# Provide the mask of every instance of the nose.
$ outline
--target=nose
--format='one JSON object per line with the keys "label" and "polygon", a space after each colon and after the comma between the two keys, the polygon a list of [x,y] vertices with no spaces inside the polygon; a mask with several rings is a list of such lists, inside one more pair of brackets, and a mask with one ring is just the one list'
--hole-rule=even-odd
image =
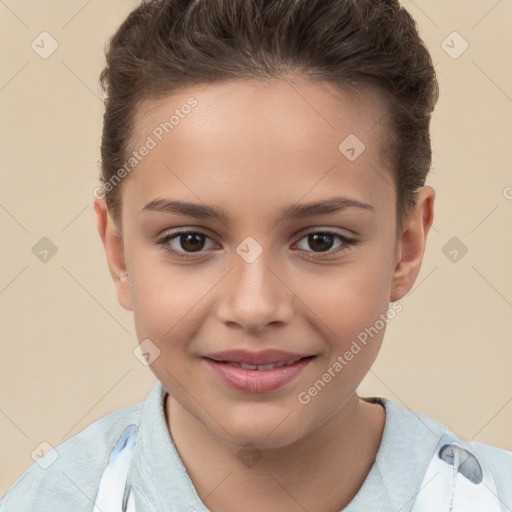
{"label": "nose", "polygon": [[269,324],[283,324],[289,323],[294,314],[293,304],[295,295],[286,282],[285,276],[277,269],[272,268],[272,264],[267,257],[267,252],[263,251],[255,261],[248,262],[236,254],[234,258],[234,268],[228,274],[223,285],[218,291],[218,297],[217,318],[230,327],[237,327],[247,331],[258,332],[262,330]]}

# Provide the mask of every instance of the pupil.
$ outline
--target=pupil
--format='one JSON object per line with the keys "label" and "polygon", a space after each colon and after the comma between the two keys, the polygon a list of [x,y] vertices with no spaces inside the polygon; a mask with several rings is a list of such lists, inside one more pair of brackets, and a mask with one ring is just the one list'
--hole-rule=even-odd
{"label": "pupil", "polygon": [[[201,250],[204,243],[204,239],[201,244],[202,235],[198,233],[189,233],[181,235],[181,244],[183,248],[192,252],[199,250]],[[188,243],[191,245],[187,248]]]}
{"label": "pupil", "polygon": [[[311,248],[315,250],[315,244],[319,250],[328,250],[332,244],[333,236],[328,234],[311,234],[308,241]],[[323,241],[327,240],[327,244],[321,242]]]}

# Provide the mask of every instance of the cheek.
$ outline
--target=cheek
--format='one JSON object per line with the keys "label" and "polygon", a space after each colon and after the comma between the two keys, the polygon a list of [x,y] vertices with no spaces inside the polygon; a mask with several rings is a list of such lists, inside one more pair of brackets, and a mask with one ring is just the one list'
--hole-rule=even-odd
{"label": "cheek", "polygon": [[330,408],[330,401],[336,396],[355,391],[360,382],[376,359],[381,346],[387,324],[385,315],[389,308],[389,271],[386,267],[385,257],[379,263],[371,258],[364,259],[362,256],[358,262],[340,268],[335,272],[314,279],[315,286],[302,286],[301,299],[315,314],[306,313],[314,323],[313,329],[318,332],[325,341],[325,358],[318,370],[317,379],[325,382],[323,378],[329,382],[319,398],[318,404]]}
{"label": "cheek", "polygon": [[386,312],[389,306],[389,275],[383,265],[360,263],[341,267],[337,270],[312,277],[312,286],[299,285],[301,301],[310,308],[321,323],[328,338],[332,338],[348,340],[366,327],[374,324],[381,314]]}
{"label": "cheek", "polygon": [[148,338],[155,339],[157,343],[168,346],[167,340],[174,340],[173,346],[181,339],[186,339],[185,332],[189,338],[198,327],[205,312],[206,296],[216,282],[205,272],[199,272],[191,266],[184,266],[180,267],[168,265],[160,258],[150,263],[142,258],[134,262],[132,285],[132,303],[136,330],[140,339]]}

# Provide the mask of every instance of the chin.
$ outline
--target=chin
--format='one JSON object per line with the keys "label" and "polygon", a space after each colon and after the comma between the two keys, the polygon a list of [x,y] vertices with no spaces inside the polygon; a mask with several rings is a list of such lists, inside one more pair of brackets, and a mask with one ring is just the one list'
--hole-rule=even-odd
{"label": "chin", "polygon": [[283,416],[269,417],[265,419],[258,418],[253,415],[248,417],[246,421],[233,421],[227,422],[229,435],[224,430],[220,429],[215,425],[215,435],[227,443],[240,449],[247,449],[249,445],[256,449],[263,450],[283,448],[301,439],[305,434],[302,428],[295,428],[290,424],[284,425]]}

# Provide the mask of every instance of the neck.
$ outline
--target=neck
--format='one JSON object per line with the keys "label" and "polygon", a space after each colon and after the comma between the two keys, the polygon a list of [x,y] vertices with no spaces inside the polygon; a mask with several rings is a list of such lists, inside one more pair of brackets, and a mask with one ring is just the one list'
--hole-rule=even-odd
{"label": "neck", "polygon": [[286,446],[267,450],[250,452],[224,442],[214,435],[199,421],[185,410],[168,394],[166,401],[166,419],[173,441],[200,498],[212,512],[227,512],[243,510],[249,512],[286,510],[291,512],[309,510],[332,512],[342,510],[353,498],[361,487],[373,464],[380,445],[385,422],[385,409],[379,404],[371,404],[361,400],[355,392],[344,405],[325,423],[296,442]]}

